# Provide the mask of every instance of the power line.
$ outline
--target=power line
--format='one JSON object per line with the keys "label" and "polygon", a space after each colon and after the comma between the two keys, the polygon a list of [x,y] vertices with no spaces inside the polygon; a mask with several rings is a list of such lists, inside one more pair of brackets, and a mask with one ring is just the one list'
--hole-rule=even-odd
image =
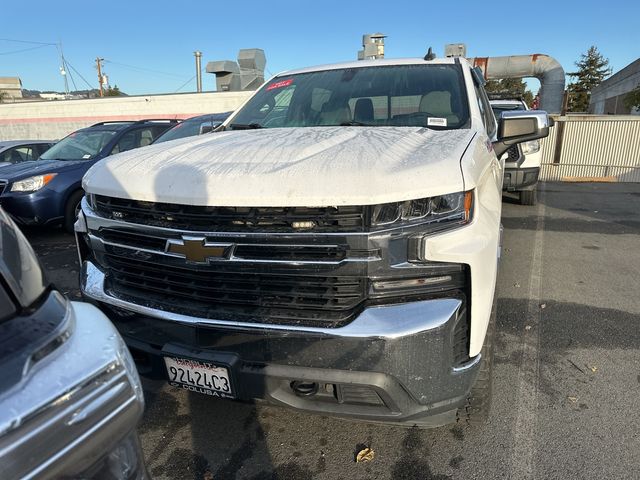
{"label": "power line", "polygon": [[77,74],[78,74],[83,81],[88,85],[90,89],[94,89],[94,86],[91,85],[71,64],[65,59],[65,63]]}
{"label": "power line", "polygon": [[195,79],[197,75],[194,75],[177,89],[172,93],[176,93],[179,91]]}
{"label": "power line", "polygon": [[0,55],[8,55],[20,53],[29,51],[43,48],[51,45],[48,44],[46,45],[40,45],[32,47],[17,50],[6,52],[0,52]]}
{"label": "power line", "polygon": [[56,43],[44,42],[29,41],[23,40],[4,38],[0,38],[0,41],[4,41],[11,42],[29,44],[44,45],[42,46],[49,45],[54,46],[58,45]]}
{"label": "power line", "polygon": [[[195,75],[194,75],[177,89],[172,93],[176,93],[183,88],[192,81],[196,78],[197,74]],[[200,70],[201,75],[206,69],[206,67],[202,67]]]}
{"label": "power line", "polygon": [[104,60],[105,63],[107,63],[118,66],[131,69],[132,70],[137,71],[141,73],[152,73],[165,75],[180,78],[184,78],[184,76],[178,74],[167,72],[160,71],[143,67],[135,66],[109,60]]}
{"label": "power line", "polygon": [[69,65],[64,56],[62,58],[63,62],[63,66],[68,74],[72,82],[74,87],[74,91],[78,91],[77,84],[76,86],[75,80],[68,68],[67,68]]}

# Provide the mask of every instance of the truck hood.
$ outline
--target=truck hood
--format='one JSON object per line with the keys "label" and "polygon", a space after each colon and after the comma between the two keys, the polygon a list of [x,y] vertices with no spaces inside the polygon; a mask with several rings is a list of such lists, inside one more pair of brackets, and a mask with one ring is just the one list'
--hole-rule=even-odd
{"label": "truck hood", "polygon": [[319,206],[362,205],[392,202],[462,191],[464,187],[460,164],[461,157],[474,135],[473,130],[436,131],[418,127],[311,127],[229,131],[163,143],[119,154],[99,162],[88,171],[83,180],[83,187],[88,193],[146,201],[195,205],[230,206]]}

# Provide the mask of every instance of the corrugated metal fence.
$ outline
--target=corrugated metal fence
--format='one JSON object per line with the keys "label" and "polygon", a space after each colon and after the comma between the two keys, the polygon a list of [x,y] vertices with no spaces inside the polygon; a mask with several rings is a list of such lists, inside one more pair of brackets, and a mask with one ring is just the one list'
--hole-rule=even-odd
{"label": "corrugated metal fence", "polygon": [[[549,136],[542,141],[542,162],[541,179],[545,181],[594,180],[628,182],[640,182],[640,116],[625,116],[572,115],[555,117],[556,123]],[[557,145],[560,129],[564,128],[561,145]],[[564,127],[559,128],[562,121]]]}

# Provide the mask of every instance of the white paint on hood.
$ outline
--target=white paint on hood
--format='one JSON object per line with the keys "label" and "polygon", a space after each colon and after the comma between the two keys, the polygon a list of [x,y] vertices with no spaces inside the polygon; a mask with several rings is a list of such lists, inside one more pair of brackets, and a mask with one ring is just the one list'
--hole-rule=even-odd
{"label": "white paint on hood", "polygon": [[416,127],[355,127],[280,128],[221,132],[159,144],[119,154],[99,162],[88,171],[83,180],[84,189],[90,193],[137,200],[195,205],[228,206],[330,206],[386,203],[461,191],[464,187],[459,160],[474,134],[472,129],[437,131]]}

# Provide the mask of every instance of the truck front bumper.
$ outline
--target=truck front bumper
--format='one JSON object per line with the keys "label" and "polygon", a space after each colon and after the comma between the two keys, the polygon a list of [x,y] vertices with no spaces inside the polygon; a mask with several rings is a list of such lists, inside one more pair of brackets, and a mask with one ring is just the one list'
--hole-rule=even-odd
{"label": "truck front bumper", "polygon": [[89,260],[82,266],[81,287],[85,298],[98,304],[116,325],[132,353],[141,374],[153,377],[167,377],[163,356],[182,357],[225,366],[229,369],[235,398],[242,400],[261,400],[302,410],[369,421],[436,426],[455,421],[456,409],[464,403],[475,381],[480,360],[480,355],[460,363],[457,355],[462,337],[462,349],[468,351],[468,320],[466,298],[445,298],[366,308],[348,325],[335,328],[258,324],[197,318],[169,312],[115,298],[104,290],[105,274]]}
{"label": "truck front bumper", "polygon": [[529,190],[534,188],[538,181],[540,169],[539,167],[527,168],[510,168],[506,167],[504,175],[503,190],[508,191],[514,191]]}

